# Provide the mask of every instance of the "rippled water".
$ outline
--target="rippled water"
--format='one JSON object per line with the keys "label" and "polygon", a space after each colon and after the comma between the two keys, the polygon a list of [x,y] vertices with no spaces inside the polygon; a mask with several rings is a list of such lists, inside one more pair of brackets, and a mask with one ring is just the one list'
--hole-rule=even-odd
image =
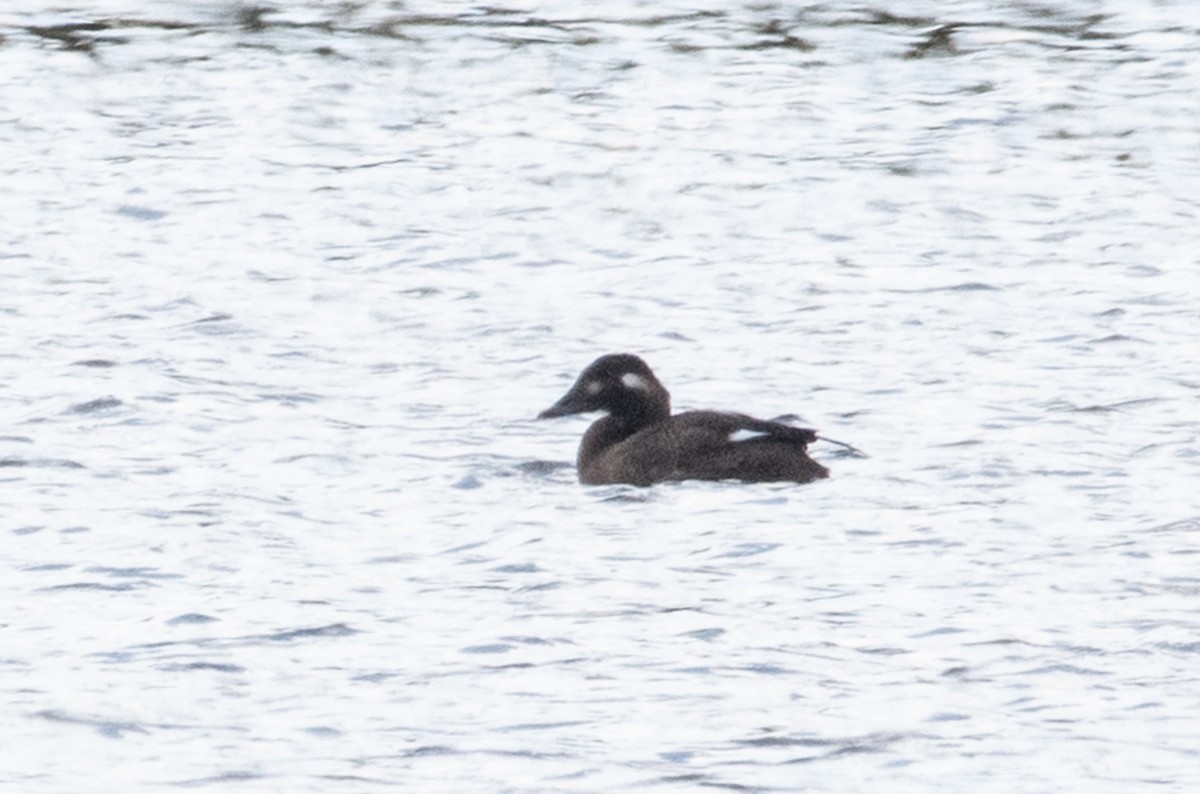
{"label": "rippled water", "polygon": [[[1191,791],[1200,781],[1200,443],[1199,311],[1200,27],[1190,2],[771,4],[548,4],[520,9],[459,4],[296,4],[286,7],[99,1],[67,8],[20,0],[0,11],[0,331],[0,542],[6,567],[0,588],[0,788],[21,792],[198,789],[250,791],[930,791]],[[813,447],[834,477],[810,486],[687,483],[644,489],[579,487],[571,462],[586,419],[532,422],[599,353],[642,353],[673,392],[677,408],[728,407],[767,417],[787,413],[870,452],[861,460]]]}

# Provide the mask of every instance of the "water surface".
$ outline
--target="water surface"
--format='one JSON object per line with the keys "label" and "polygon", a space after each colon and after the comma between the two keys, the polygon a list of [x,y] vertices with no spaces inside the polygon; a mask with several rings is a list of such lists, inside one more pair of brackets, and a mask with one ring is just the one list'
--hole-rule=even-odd
{"label": "water surface", "polygon": [[[1191,791],[1198,784],[1200,404],[1196,184],[1200,183],[1199,28],[1189,3],[878,3],[874,5],[546,4],[534,7],[297,3],[284,7],[111,0],[51,8],[20,0],[0,14],[0,332],[0,546],[3,550],[0,787],[27,792],[138,790],[527,792],[728,789],[754,791]],[[676,408],[726,407],[768,417],[786,413],[870,452],[864,460],[813,447],[834,477],[812,486],[687,483],[644,489],[579,487],[571,463],[587,419],[532,422],[598,354],[639,352],[673,392]]]}

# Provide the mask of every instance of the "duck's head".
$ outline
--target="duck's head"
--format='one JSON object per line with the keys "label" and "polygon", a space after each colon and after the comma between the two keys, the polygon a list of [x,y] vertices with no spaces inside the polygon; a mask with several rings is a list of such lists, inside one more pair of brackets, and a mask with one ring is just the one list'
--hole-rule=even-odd
{"label": "duck's head", "polygon": [[610,354],[598,358],[583,371],[569,391],[551,407],[539,414],[539,419],[549,418],[594,411],[606,411],[615,416],[637,417],[642,420],[657,420],[670,416],[670,401],[669,394],[642,359],[632,354]]}

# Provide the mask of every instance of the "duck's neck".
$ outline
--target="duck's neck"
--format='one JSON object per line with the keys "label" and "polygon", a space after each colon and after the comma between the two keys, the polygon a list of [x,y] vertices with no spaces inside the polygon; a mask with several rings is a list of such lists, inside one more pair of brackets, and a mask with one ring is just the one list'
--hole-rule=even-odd
{"label": "duck's neck", "polygon": [[628,399],[613,407],[610,414],[598,420],[590,426],[583,439],[579,451],[579,461],[590,459],[601,451],[622,441],[643,429],[670,417],[670,403],[669,394],[663,390],[649,395],[638,395],[638,399]]}

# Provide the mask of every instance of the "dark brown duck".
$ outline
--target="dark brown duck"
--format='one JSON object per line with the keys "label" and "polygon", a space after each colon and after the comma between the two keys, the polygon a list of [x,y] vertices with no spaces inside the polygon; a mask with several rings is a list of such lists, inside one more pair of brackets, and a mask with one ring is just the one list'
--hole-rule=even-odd
{"label": "dark brown duck", "polygon": [[580,482],[591,485],[621,483],[643,486],[670,480],[740,480],[750,482],[792,481],[802,483],[829,476],[828,470],[807,455],[807,445],[817,440],[816,431],[734,413],[711,411],[691,411],[671,416],[669,394],[642,359],[632,354],[608,354],[596,360],[585,369],[570,390],[556,403],[538,416],[542,419],[592,411],[605,411],[609,414],[591,425],[580,444],[577,461]]}

